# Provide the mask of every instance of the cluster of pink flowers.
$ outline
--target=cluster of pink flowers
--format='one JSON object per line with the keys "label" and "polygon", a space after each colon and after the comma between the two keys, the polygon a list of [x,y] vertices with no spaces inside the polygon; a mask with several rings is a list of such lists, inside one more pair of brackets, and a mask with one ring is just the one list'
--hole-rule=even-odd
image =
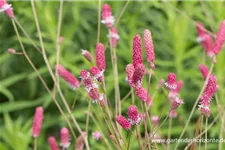
{"label": "cluster of pink flowers", "polygon": [[206,29],[205,29],[203,24],[200,22],[197,23],[196,26],[198,34],[198,41],[202,43],[201,44],[205,51],[208,57],[212,57],[220,52],[222,48],[223,44],[225,40],[225,21],[224,19],[220,25],[219,30],[216,37],[215,42],[213,45],[213,40],[211,36],[208,33],[207,35]]}
{"label": "cluster of pink flowers", "polygon": [[76,89],[80,87],[80,84],[77,78],[74,77],[69,71],[65,69],[62,65],[58,64],[55,68],[59,76],[63,78],[72,88],[72,89]]}
{"label": "cluster of pink flowers", "polygon": [[108,37],[109,38],[113,48],[115,48],[116,47],[118,43],[120,38],[117,30],[114,25],[114,16],[112,16],[112,14],[111,9],[109,4],[104,4],[102,8],[102,21],[100,21],[104,24],[105,24],[106,27],[109,28],[109,32]]}
{"label": "cluster of pink flowers", "polygon": [[176,75],[173,73],[169,73],[167,80],[167,83],[166,81],[165,85],[169,90],[169,92],[168,96],[171,102],[171,110],[175,110],[179,105],[183,103],[183,100],[180,98],[179,98],[178,94],[181,89],[183,85],[183,81],[176,81]]}
{"label": "cluster of pink flowers", "polygon": [[0,0],[0,12],[4,12],[9,18],[13,18],[14,17],[14,13],[12,8],[10,3],[9,5],[5,0]]}
{"label": "cluster of pink flowers", "polygon": [[138,110],[136,106],[134,105],[130,105],[132,106],[129,106],[127,114],[128,115],[128,119],[127,120],[124,116],[120,115],[116,117],[116,120],[124,129],[129,130],[131,127],[131,125],[138,125],[140,122],[142,117],[141,116],[138,112]]}
{"label": "cluster of pink flowers", "polygon": [[[211,74],[210,73],[209,77],[206,87],[200,99],[200,103],[199,107],[201,114],[206,115],[204,116],[209,117],[210,115],[210,104],[212,96],[216,93],[219,87],[217,83],[217,79],[215,75]],[[209,72],[207,66],[203,64],[202,65],[201,63],[199,68],[201,72],[204,79],[205,81]]]}

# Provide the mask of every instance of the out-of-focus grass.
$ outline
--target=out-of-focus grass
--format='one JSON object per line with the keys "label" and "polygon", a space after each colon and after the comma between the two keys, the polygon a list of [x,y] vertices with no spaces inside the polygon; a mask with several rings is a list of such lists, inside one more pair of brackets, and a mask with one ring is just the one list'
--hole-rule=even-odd
{"label": "out-of-focus grass", "polygon": [[[196,42],[197,35],[195,27],[192,21],[183,15],[177,12],[166,3],[155,1],[148,1],[139,2],[131,1],[127,8],[118,25],[118,30],[120,37],[120,41],[117,49],[119,76],[121,93],[121,97],[125,96],[130,89],[128,85],[125,81],[125,68],[126,64],[131,63],[132,38],[137,33],[141,34],[145,28],[150,29],[152,33],[156,56],[156,67],[151,86],[151,93],[152,95],[158,80],[166,77],[169,72],[176,72],[178,80],[184,80],[184,86],[181,92],[181,96],[186,103],[178,109],[179,120],[184,124],[186,120],[203,83],[198,68],[199,64],[203,63],[204,53],[200,44]],[[8,18],[0,13],[0,66],[1,70],[0,74],[1,80],[0,94],[1,106],[0,113],[1,125],[0,143],[1,149],[15,149],[19,150],[30,149],[31,137],[23,138],[30,134],[29,128],[24,129],[25,131],[21,128],[21,122],[26,125],[32,119],[34,111],[34,107],[38,105],[43,105],[45,109],[45,114],[44,127],[38,143],[40,149],[46,149],[47,140],[47,136],[52,135],[59,137],[59,129],[66,125],[52,101],[33,71],[23,56],[17,56],[6,54],[9,47],[14,48],[18,51],[21,51],[20,47],[10,21]],[[70,70],[78,78],[80,69],[89,69],[91,65],[81,56],[80,49],[89,49],[94,56],[94,49],[96,44],[97,30],[97,22],[98,2],[64,2],[63,15],[61,34],[65,39],[61,48],[60,59],[60,63]],[[185,12],[188,16],[194,20],[201,20],[208,29],[215,33],[218,31],[219,24],[225,17],[225,6],[224,2],[204,2],[204,6],[208,14],[207,19],[199,2],[195,1],[187,2],[169,2],[175,7]],[[36,2],[37,12],[48,57],[53,69],[55,62],[55,49],[57,26],[57,21],[59,2]],[[16,16],[26,30],[38,46],[40,47],[30,3],[31,2],[12,2]],[[28,53],[51,88],[53,87],[53,83],[51,79],[41,56],[32,46],[31,42],[23,36],[22,40]],[[217,95],[221,104],[224,104],[225,90],[225,81],[224,77],[225,73],[225,53],[224,48],[217,58],[217,63],[213,71],[217,75],[220,89]],[[73,112],[82,128],[85,129],[85,120],[88,103],[84,96],[78,93],[78,98]],[[106,51],[107,64],[106,77],[106,85],[108,96],[113,104],[114,102],[113,75],[111,67],[110,55],[109,48]],[[91,132],[97,130],[103,129],[105,125],[103,120],[99,120],[97,125],[90,119],[89,136],[92,149],[105,149],[103,142],[97,142],[91,138]],[[153,115],[159,115],[161,106],[165,98],[163,94],[159,92],[154,100],[151,110]],[[70,106],[72,106],[76,93],[70,89],[66,83],[62,81],[61,86]],[[117,18],[125,2],[109,2],[112,7],[113,15]],[[188,129],[187,136],[193,137],[197,118],[200,115],[197,109],[192,121]],[[13,134],[8,130],[12,128],[14,134],[18,133],[21,141],[27,147],[15,147],[17,140],[6,140]],[[182,129],[177,119],[175,119],[173,124],[172,137],[178,137]],[[218,137],[220,126],[220,120],[209,132],[209,137]],[[101,24],[101,35],[100,42],[107,43],[107,29]],[[211,104],[212,116],[216,115],[218,111],[214,97]],[[131,98],[128,98],[122,106],[122,111],[126,114],[127,108],[131,103]],[[162,127],[161,134],[167,134],[168,122]],[[91,109],[95,111],[100,111],[94,104]],[[208,66],[211,60],[207,59],[204,61]],[[217,147],[215,143],[208,146]],[[145,88],[148,80],[144,80]],[[135,145],[131,148],[135,149],[139,145]],[[80,91],[84,93],[83,86]],[[164,117],[167,111],[164,111]],[[212,121],[213,117],[208,120]],[[140,105],[139,101],[136,105]]]}

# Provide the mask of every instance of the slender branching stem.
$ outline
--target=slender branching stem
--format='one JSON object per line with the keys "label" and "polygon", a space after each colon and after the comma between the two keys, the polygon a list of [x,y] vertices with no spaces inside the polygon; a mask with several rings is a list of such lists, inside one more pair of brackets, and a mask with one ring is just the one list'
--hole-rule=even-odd
{"label": "slender branching stem", "polygon": [[206,128],[205,137],[205,150],[207,150],[207,132],[208,128],[207,130],[208,126],[208,117],[206,117],[205,124],[205,130]]}

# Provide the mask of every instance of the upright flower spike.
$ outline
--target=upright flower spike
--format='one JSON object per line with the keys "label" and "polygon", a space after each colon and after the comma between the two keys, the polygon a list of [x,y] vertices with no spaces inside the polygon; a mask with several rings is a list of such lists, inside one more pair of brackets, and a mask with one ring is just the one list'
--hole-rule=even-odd
{"label": "upright flower spike", "polygon": [[211,57],[215,55],[213,49],[213,41],[211,36],[206,33],[204,26],[201,22],[198,22],[196,25],[196,26],[198,33],[198,41],[202,43],[201,44],[205,51],[208,57]]}
{"label": "upright flower spike", "polygon": [[176,75],[173,73],[169,73],[167,80],[167,83],[166,81],[165,85],[170,91],[172,90],[175,90],[177,86],[176,81]]}
{"label": "upright flower spike", "polygon": [[200,64],[199,69],[202,75],[204,80],[206,79],[209,72],[208,67],[206,65],[202,64]]}
{"label": "upright flower spike", "polygon": [[134,87],[133,82],[134,66],[132,64],[128,64],[126,67],[126,79],[128,83],[131,87]]}
{"label": "upright flower spike", "polygon": [[140,99],[141,100],[145,102],[148,101],[146,102],[150,101],[149,104],[150,106],[151,104],[151,97],[147,95],[147,90],[142,87],[139,87],[135,89],[136,94]]}
{"label": "upright flower spike", "polygon": [[138,110],[136,106],[135,105],[131,105],[130,107],[129,105],[128,111],[127,115],[128,113],[128,121],[129,121],[131,125],[138,125],[140,123],[141,119],[140,115],[138,114]]}
{"label": "upright flower spike", "polygon": [[154,46],[153,44],[151,32],[147,29],[145,29],[144,32],[144,45],[146,52],[147,61],[149,62],[151,68],[154,69],[155,67],[154,63],[155,57]]}
{"label": "upright flower spike", "polygon": [[91,67],[90,72],[94,78],[100,82],[103,82],[103,71],[100,71],[98,67]]}
{"label": "upright flower spike", "polygon": [[59,150],[56,140],[54,137],[50,136],[48,139],[48,142],[51,150]]}
{"label": "upright flower spike", "polygon": [[95,132],[93,132],[92,135],[96,140],[100,140],[102,137],[102,136],[101,132],[97,131]]}
{"label": "upright flower spike", "polygon": [[138,64],[142,64],[142,42],[141,38],[139,34],[136,34],[133,39],[132,48],[132,63],[134,67],[135,69]]}
{"label": "upright flower spike", "polygon": [[116,48],[119,41],[119,38],[121,37],[119,37],[117,29],[115,27],[111,27],[110,30],[110,32],[108,36],[111,40],[112,46],[114,48]]}
{"label": "upright flower spike", "polygon": [[114,16],[112,16],[112,14],[111,9],[109,4],[104,4],[102,8],[102,19],[101,23],[105,24],[107,28],[109,28],[113,26],[114,24]]}
{"label": "upright flower spike", "polygon": [[76,89],[80,87],[79,81],[67,70],[61,65],[59,63],[55,68],[59,76],[63,78],[72,88],[72,89]]}
{"label": "upright flower spike", "polygon": [[216,37],[214,47],[213,45],[213,50],[215,54],[218,54],[221,50],[225,40],[225,20],[223,20],[220,25],[219,30]]}
{"label": "upright flower spike", "polygon": [[106,69],[105,54],[105,49],[103,44],[102,43],[98,43],[96,46],[95,53],[96,51],[96,63],[98,68],[102,71],[104,71]]}
{"label": "upright flower spike", "polygon": [[70,140],[69,134],[69,130],[66,128],[61,128],[60,133],[61,145],[64,149],[67,148],[65,149],[69,148],[70,144],[69,140]]}
{"label": "upright flower spike", "polygon": [[172,99],[173,99],[177,96],[181,89],[183,85],[183,81],[182,80],[178,80],[180,81],[177,81],[176,85],[177,83],[177,85],[176,89],[170,91],[168,95],[169,98]]}
{"label": "upright flower spike", "polygon": [[138,64],[135,69],[133,75],[132,79],[133,85],[137,86],[138,87],[142,85],[142,81],[144,76],[145,68],[146,67],[142,64]]}
{"label": "upright flower spike", "polygon": [[130,130],[131,126],[127,119],[123,116],[121,115],[120,115],[116,117],[116,120],[124,129],[129,130]]}
{"label": "upright flower spike", "polygon": [[0,0],[0,12],[4,12],[9,18],[14,18],[14,13],[12,7],[11,9],[11,4],[9,4],[4,0]]}
{"label": "upright flower spike", "polygon": [[83,56],[90,62],[92,62],[92,57],[89,51],[81,49],[82,53]]}
{"label": "upright flower spike", "polygon": [[44,111],[42,107],[40,106],[41,107],[37,107],[35,111],[33,123],[32,131],[32,135],[35,139],[36,138],[39,136],[41,129],[42,124],[44,117]]}

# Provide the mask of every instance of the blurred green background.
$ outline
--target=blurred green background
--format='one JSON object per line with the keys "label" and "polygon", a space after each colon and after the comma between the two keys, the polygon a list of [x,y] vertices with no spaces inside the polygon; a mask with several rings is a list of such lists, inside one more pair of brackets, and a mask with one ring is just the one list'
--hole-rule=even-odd
{"label": "blurred green background", "polygon": [[[209,66],[211,61],[205,54],[200,44],[196,42],[197,34],[193,20],[203,22],[206,28],[216,34],[221,21],[225,19],[225,2],[213,1],[203,2],[203,6],[199,1],[184,1],[180,2],[172,1],[168,3],[156,1],[131,1],[128,6],[117,27],[120,36],[120,40],[117,48],[119,77],[121,93],[122,98],[131,90],[125,80],[125,70],[126,64],[131,63],[132,39],[136,33],[142,34],[144,29],[150,29],[152,33],[156,56],[156,67],[151,86],[151,94],[153,94],[158,81],[162,78],[166,79],[168,72],[175,72],[177,75],[177,80],[184,80],[184,86],[181,91],[181,98],[186,102],[178,110],[178,118],[174,119],[172,134],[173,138],[178,138],[193,105],[200,91],[203,81],[200,73],[198,69],[200,63],[204,62]],[[60,128],[66,126],[66,124],[49,95],[24,57],[17,55],[11,55],[7,53],[7,48],[15,48],[18,52],[22,51],[15,34],[11,21],[2,12],[0,15],[0,79],[0,148],[2,150],[19,150],[32,149],[32,143],[31,128],[34,111],[36,106],[42,105],[45,110],[45,118],[41,134],[38,140],[38,145],[39,149],[48,149],[47,137],[51,135],[55,136],[59,142],[59,132]],[[82,57],[80,49],[85,49],[90,50],[93,55],[97,37],[97,26],[98,2],[94,1],[80,2],[82,1],[71,2],[65,1],[63,9],[63,16],[61,34],[64,38],[60,55],[60,62],[78,78],[81,69],[89,69],[92,65]],[[52,67],[54,68],[56,56],[56,40],[58,16],[59,2],[39,1],[36,5],[38,17],[48,57]],[[17,18],[28,33],[39,47],[40,46],[30,2],[12,1],[14,11]],[[73,113],[81,127],[85,129],[86,112],[88,105],[88,100],[79,93],[75,92],[62,80],[61,88],[71,107],[77,95],[77,100]],[[29,55],[51,89],[53,88],[53,83],[42,57],[34,48],[31,43],[21,32],[22,40]],[[225,104],[225,52],[224,48],[217,57],[217,62],[213,71],[217,76],[220,88],[217,95],[221,104]],[[106,85],[108,96],[113,104],[114,102],[113,76],[109,49],[106,50],[107,68],[105,73],[106,77]],[[97,125],[90,118],[89,138],[91,149],[105,149],[105,143],[102,141],[96,141],[91,137],[91,133],[105,126],[103,119],[99,120]],[[165,96],[162,92],[158,92],[154,100],[151,109],[153,115],[159,115]],[[117,19],[125,3],[125,1],[109,1],[113,14]],[[195,133],[196,124],[199,113],[197,109],[184,137],[193,137]],[[209,137],[218,139],[221,121],[218,121],[214,127],[209,131]],[[108,40],[107,37],[107,30],[104,25],[101,25],[101,33],[100,42],[105,44]],[[209,121],[219,112],[214,97],[211,106],[212,114]],[[97,106],[93,104],[91,109],[96,118],[101,118],[100,111]],[[127,108],[131,103],[131,96],[122,105],[123,114],[126,114]],[[167,136],[168,123],[167,121],[159,132],[163,136]],[[207,147],[217,149],[218,144],[214,142]],[[175,11],[175,7],[186,13],[189,17]],[[135,142],[131,149],[137,149],[138,145]],[[147,77],[145,77],[144,86],[147,87]],[[82,86],[80,92],[85,93]],[[165,117],[167,113],[165,109],[163,116]],[[69,149],[73,149],[74,141]],[[106,137],[108,138],[108,133],[104,132]],[[206,15],[203,10],[207,11],[207,18]],[[140,107],[140,101],[136,104]],[[78,131],[74,128],[78,136]]]}

